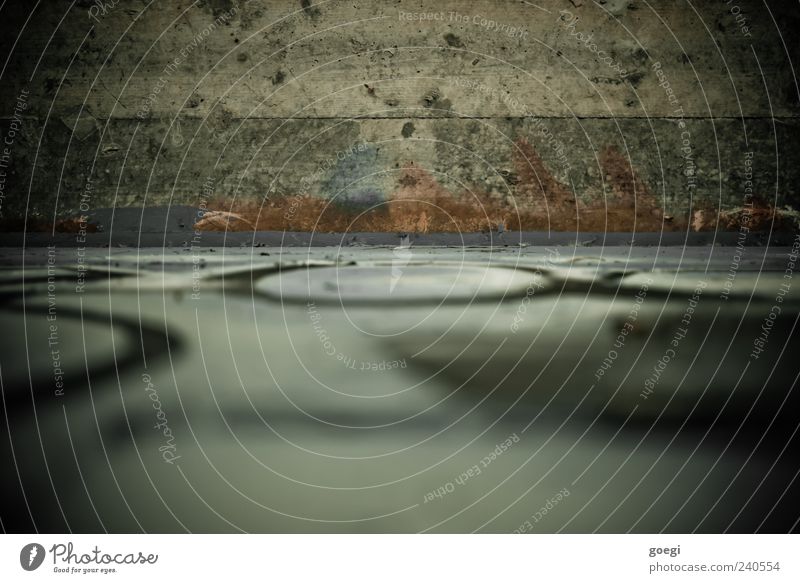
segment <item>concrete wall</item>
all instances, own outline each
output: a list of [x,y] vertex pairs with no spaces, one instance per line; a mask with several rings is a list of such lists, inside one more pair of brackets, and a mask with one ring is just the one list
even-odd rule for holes
[[[471,209],[480,208],[490,224],[520,214],[523,228],[602,228],[628,229],[632,220],[646,230],[687,225],[698,208],[736,209],[750,200],[769,207],[798,206],[800,89],[794,75],[800,47],[796,40],[800,11],[783,2],[581,1],[494,2],[410,1],[338,2],[233,0],[157,2],[49,2],[33,11],[20,3],[2,8],[0,112],[5,147],[2,217],[70,215],[98,207],[211,204],[261,210],[260,226],[294,228],[317,199],[327,199],[351,213],[391,201],[418,200],[452,210],[458,223]],[[377,228],[397,226],[390,220]]]

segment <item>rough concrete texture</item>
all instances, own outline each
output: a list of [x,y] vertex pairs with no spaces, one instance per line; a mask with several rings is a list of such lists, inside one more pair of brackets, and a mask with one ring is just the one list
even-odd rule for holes
[[790,41],[800,19],[795,8],[743,0],[733,9],[724,3],[642,2],[460,2],[234,2],[221,0],[151,6],[138,2],[80,2],[74,6],[4,6],[0,52],[10,57],[0,73],[0,130],[9,141],[1,214],[7,228],[49,228],[55,220],[109,207],[186,205],[235,212],[260,229],[338,231],[360,221],[355,230],[472,231],[490,228],[601,231],[738,229],[740,213],[716,217],[751,203],[765,210],[756,227],[792,228],[793,220],[784,212],[773,225],[774,209],[797,207],[800,152],[796,145],[800,95],[794,73],[799,45]]

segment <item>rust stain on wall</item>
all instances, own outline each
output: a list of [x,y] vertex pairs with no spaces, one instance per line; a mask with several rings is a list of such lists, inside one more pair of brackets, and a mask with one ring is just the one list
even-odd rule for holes
[[605,190],[610,190],[604,201],[597,201],[592,210],[596,212],[600,210],[605,211],[608,227],[604,230],[617,231],[648,231],[672,230],[685,227],[685,222],[679,220],[680,226],[673,220],[665,219],[661,204],[644,181],[639,176],[633,167],[630,159],[613,146],[606,146],[599,156],[600,165],[604,175]]
[[800,230],[797,213],[788,209],[778,209],[760,199],[755,199],[751,207],[742,207],[726,210],[721,210],[708,207],[695,210],[692,215],[692,231],[738,231],[742,230],[753,231],[766,231],[770,230],[791,232]]
[[[453,192],[440,183],[431,172],[410,161],[399,169],[394,189],[386,200],[370,207],[337,202],[305,194],[271,198],[260,204],[252,201],[237,202],[221,199],[209,205],[210,209],[234,214],[213,216],[194,225],[197,230],[269,230],[341,232],[478,232],[502,228],[512,230],[601,232],[651,232],[695,229],[738,230],[742,218],[734,211],[723,212],[712,209],[697,210],[688,225],[689,217],[666,217],[658,198],[639,175],[628,157],[611,145],[604,147],[597,158],[602,175],[600,189],[606,195],[588,201],[579,197],[565,184],[554,175],[531,143],[524,137],[517,140],[511,156],[515,173],[509,185],[510,195],[498,196],[476,188]],[[781,213],[766,205],[754,211],[750,229],[768,228],[774,218],[778,227],[791,228],[792,221],[783,221]]]
[[522,138],[516,141],[513,156],[517,179],[515,202],[526,218],[522,223],[522,228],[542,230],[575,231],[578,226],[578,219],[575,196],[573,192],[556,178],[545,165],[539,154],[526,138]]

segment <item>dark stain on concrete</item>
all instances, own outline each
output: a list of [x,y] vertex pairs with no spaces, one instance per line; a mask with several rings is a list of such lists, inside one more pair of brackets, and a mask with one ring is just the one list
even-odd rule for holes
[[509,170],[505,169],[500,169],[499,173],[503,178],[506,183],[513,186],[519,183],[519,179],[517,175],[513,172]]
[[434,88],[425,95],[423,96],[422,101],[425,108],[449,111],[452,109],[452,102],[448,99],[443,99],[443,98],[438,88]]
[[616,77],[593,77],[589,80],[595,84],[601,84],[620,85],[622,82],[622,80]]
[[459,48],[464,48],[464,44],[458,36],[452,33],[448,33],[444,35],[444,39],[450,47]]
[[311,0],[301,0],[300,3],[302,8],[304,12],[308,17],[312,19],[316,19],[320,15],[320,11],[318,7],[313,6]]
[[634,59],[638,62],[643,65],[647,62],[649,58],[647,53],[644,49],[640,47],[634,51],[632,55]]
[[200,3],[200,6],[210,12],[215,18],[227,13],[234,9],[234,4],[232,0],[207,0],[204,2]]
[[646,74],[641,71],[636,71],[627,75],[625,78],[632,86],[637,87],[644,78],[645,78]]
[[403,174],[399,180],[398,179],[398,184],[402,187],[410,187],[414,186],[418,182],[416,178],[408,174]]

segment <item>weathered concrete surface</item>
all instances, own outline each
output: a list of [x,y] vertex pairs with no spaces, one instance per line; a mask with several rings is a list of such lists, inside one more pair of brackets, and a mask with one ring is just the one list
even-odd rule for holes
[[[141,122],[115,120],[80,141],[62,124],[35,128],[36,139],[13,160],[10,172],[19,196],[5,198],[8,211],[52,213],[57,195],[58,213],[77,213],[83,196],[91,208],[136,205],[200,204],[203,200],[234,199],[267,205],[271,199],[306,194],[365,206],[392,199],[404,185],[405,170],[411,163],[423,168],[435,183],[454,196],[471,200],[474,196],[524,208],[541,204],[540,185],[552,177],[579,200],[602,201],[604,189],[613,205],[614,188],[635,194],[616,177],[604,152],[615,149],[623,172],[636,172],[646,190],[635,193],[640,198],[650,194],[667,214],[681,216],[700,200],[730,208],[744,204],[745,156],[751,151],[755,195],[779,207],[800,203],[800,150],[793,145],[800,123],[793,119],[774,124],[771,120],[690,120],[685,123],[690,135],[696,179],[690,183],[685,174],[688,164],[681,151],[681,132],[677,120],[602,119],[370,120],[245,120],[216,136],[199,120]],[[543,162],[538,168],[526,159],[530,152],[519,144],[526,140]],[[562,158],[551,146],[542,131],[557,137],[564,149]],[[402,131],[411,123],[414,133],[406,138]],[[423,198],[430,194],[420,186],[415,196]],[[740,139],[746,125],[748,143]],[[694,184],[693,202],[689,198],[690,184]]]
[[[319,2],[305,10],[301,1],[262,2],[222,0],[195,4],[183,1],[147,7],[139,2],[120,2],[94,19],[87,12],[94,3],[85,1],[73,10],[41,8],[25,28],[6,72],[14,81],[3,101],[4,111],[17,91],[26,85],[36,94],[35,108],[43,114],[55,96],[58,103],[53,115],[60,116],[70,107],[85,107],[96,117],[134,117],[162,75],[167,82],[148,109],[155,117],[177,113],[201,118],[217,107],[235,117],[348,117],[357,115],[407,117],[406,107],[435,118],[452,113],[491,117],[510,114],[508,105],[479,91],[465,91],[447,86],[456,81],[480,83],[507,92],[537,114],[569,116],[668,116],[673,110],[651,66],[658,60],[687,115],[714,116],[765,115],[772,108],[775,115],[798,115],[800,106],[789,60],[798,58],[797,44],[789,41],[798,23],[798,13],[787,5],[746,0],[736,2],[748,23],[749,36],[742,32],[725,3],[614,1],[601,4],[546,0],[537,3],[432,1],[396,2]],[[597,52],[579,41],[577,33],[594,34],[593,42],[624,67],[628,77],[597,59]],[[7,28],[14,31],[28,17],[27,8],[9,8]],[[571,29],[563,9],[580,18]],[[409,20],[422,13],[437,15],[435,20]],[[16,36],[6,35],[2,48],[8,51]],[[484,22],[520,29],[513,34]],[[173,73],[164,68],[181,59]]]
[[[799,21],[796,10],[749,0],[697,6],[672,2],[539,3],[452,2],[229,2],[221,1],[147,6],[137,2],[81,3],[72,9],[5,7],[0,53],[9,57],[0,74],[0,130],[13,136],[1,210],[3,218],[27,216],[41,221],[103,207],[208,203],[216,200],[221,208],[273,208],[263,228],[308,228],[320,205],[312,205],[286,218],[295,196],[308,196],[363,207],[405,197],[437,204],[445,197],[488,208],[487,224],[498,221],[514,227],[513,213],[528,213],[521,227],[576,229],[647,230],[684,228],[697,208],[734,209],[745,204],[745,157],[752,151],[752,197],[769,207],[798,206],[800,155],[796,140],[800,99],[794,73],[798,44],[789,41]],[[388,220],[372,226],[379,228],[441,228],[440,221],[414,218],[413,225]],[[409,185],[408,167],[427,174],[419,186]],[[471,218],[458,226],[475,229],[482,220]]]

